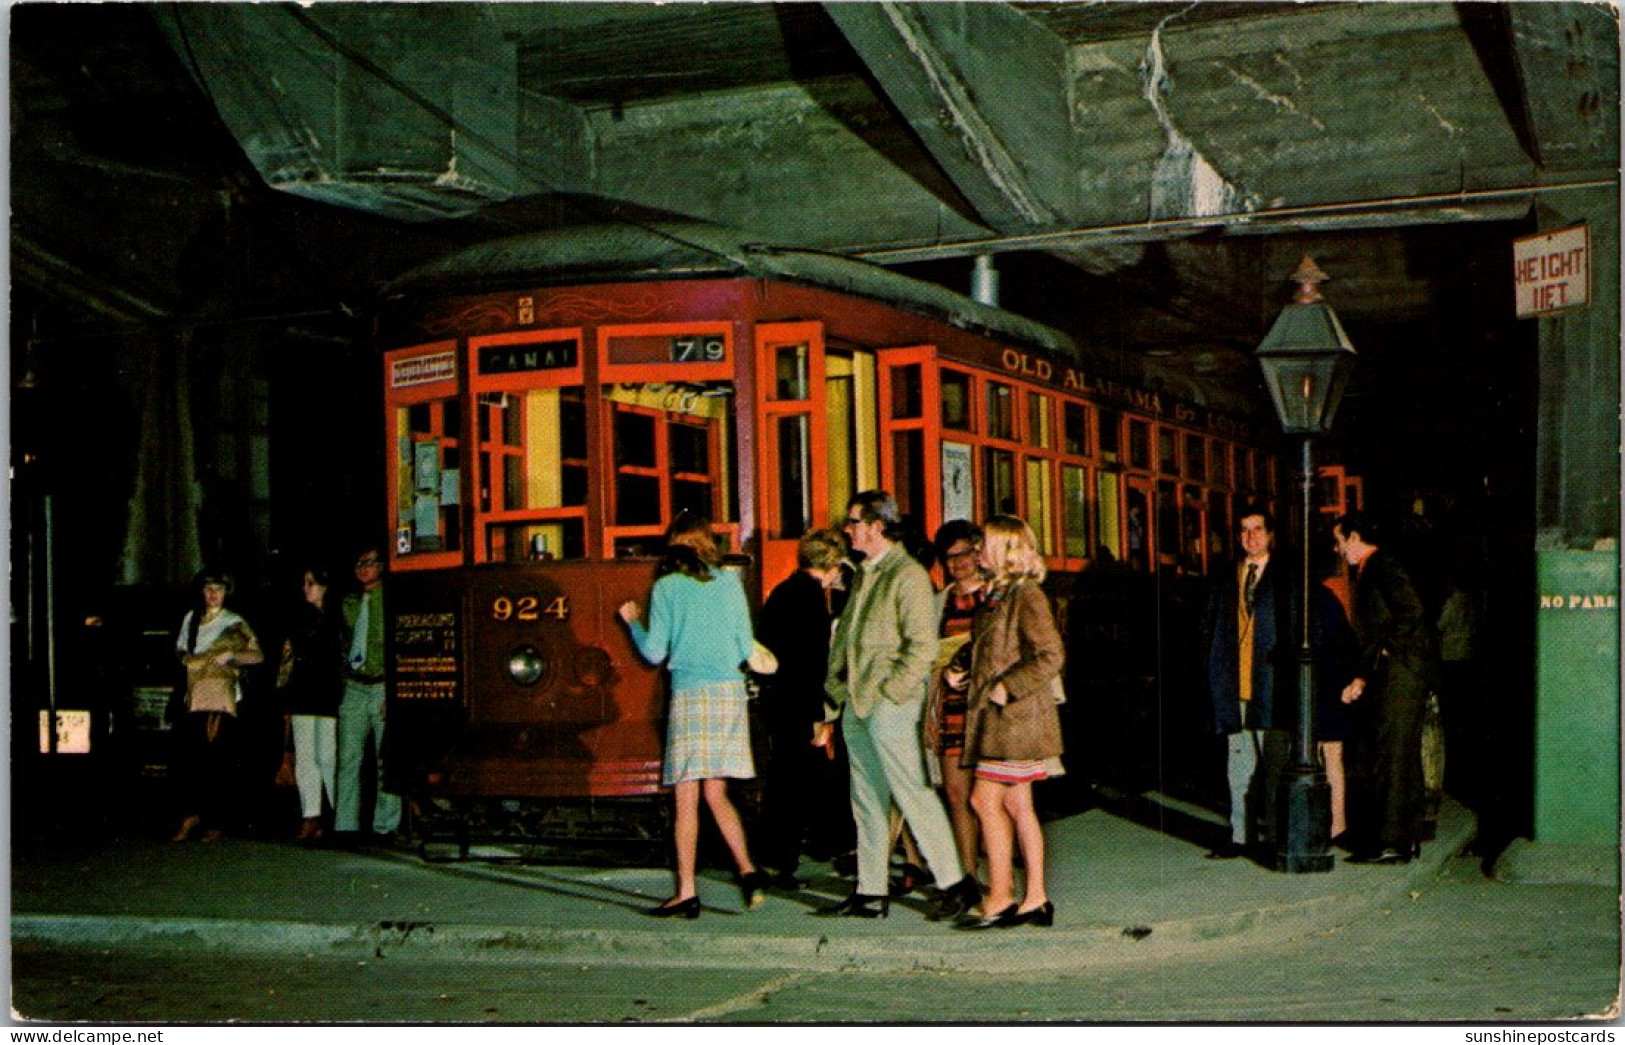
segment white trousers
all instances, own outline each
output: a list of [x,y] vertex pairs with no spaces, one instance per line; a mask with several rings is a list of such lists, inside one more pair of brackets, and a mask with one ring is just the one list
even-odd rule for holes
[[939,888],[951,886],[964,877],[947,814],[937,792],[927,783],[922,745],[923,698],[902,706],[882,698],[867,719],[859,718],[849,707],[841,718],[851,766],[850,792],[858,837],[858,893],[870,896],[886,896],[889,884],[890,807],[894,802],[902,813]]
[[295,772],[303,816],[307,819],[318,817],[322,814],[324,788],[329,802],[336,804],[335,795],[337,721],[333,716],[291,715],[291,732],[295,756]]
[[1238,845],[1246,845],[1248,841],[1248,794],[1260,760],[1264,738],[1264,731],[1245,729],[1228,735],[1227,762],[1227,776],[1229,784],[1231,840]]
[[368,684],[346,679],[345,692],[338,714],[337,788],[334,829],[337,833],[359,831],[361,791],[361,775],[368,739],[373,741],[377,776],[371,831],[377,833],[391,833],[399,827],[402,807],[399,796],[386,792],[383,783],[383,761],[381,756],[384,727],[385,688],[383,683]]

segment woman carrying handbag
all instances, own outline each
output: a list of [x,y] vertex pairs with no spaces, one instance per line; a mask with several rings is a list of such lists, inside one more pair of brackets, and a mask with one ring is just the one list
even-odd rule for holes
[[206,571],[197,578],[198,603],[183,619],[175,648],[186,671],[185,713],[179,726],[181,749],[178,755],[179,804],[187,811],[171,841],[186,841],[200,827],[204,827],[200,840],[211,843],[221,837],[220,823],[224,797],[228,790],[233,753],[233,730],[242,693],[240,677],[241,668],[261,663],[264,658],[254,633],[243,618],[224,606],[232,583],[224,573]]

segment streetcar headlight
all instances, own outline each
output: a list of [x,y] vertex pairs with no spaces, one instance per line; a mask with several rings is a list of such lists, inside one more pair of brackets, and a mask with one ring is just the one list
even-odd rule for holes
[[522,685],[532,685],[542,678],[547,668],[547,660],[534,646],[526,645],[514,650],[510,655],[507,666],[511,679]]

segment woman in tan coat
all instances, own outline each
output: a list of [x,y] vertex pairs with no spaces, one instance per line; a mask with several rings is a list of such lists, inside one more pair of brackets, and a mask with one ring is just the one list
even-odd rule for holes
[[[968,687],[964,764],[975,769],[971,802],[980,822],[990,875],[981,918],[964,920],[960,927],[970,929],[1052,924],[1054,911],[1045,888],[1043,834],[1033,803],[1032,784],[1054,772],[1063,746],[1057,703],[1064,652],[1047,598],[1040,585],[1046,571],[1031,528],[1014,516],[999,516],[987,521],[980,558],[992,577],[989,594],[974,618],[968,670],[950,670],[949,685]],[[1014,897],[1013,850],[1019,845],[1025,868],[1025,892],[1019,904]]]

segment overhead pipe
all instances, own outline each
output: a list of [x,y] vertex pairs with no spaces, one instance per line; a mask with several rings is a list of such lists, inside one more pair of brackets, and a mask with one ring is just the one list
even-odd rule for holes
[[1020,250],[1053,250],[1089,246],[1096,240],[1137,242],[1144,233],[1162,233],[1158,238],[1166,239],[1216,230],[1244,230],[1253,225],[1260,234],[1281,222],[1322,217],[1380,217],[1383,208],[1409,209],[1496,201],[1554,192],[1616,187],[1619,179],[1601,179],[1589,181],[1360,200],[1204,216],[1147,220],[1046,232],[1026,233],[908,247],[858,245],[830,248],[834,252],[881,264],[936,260]]

